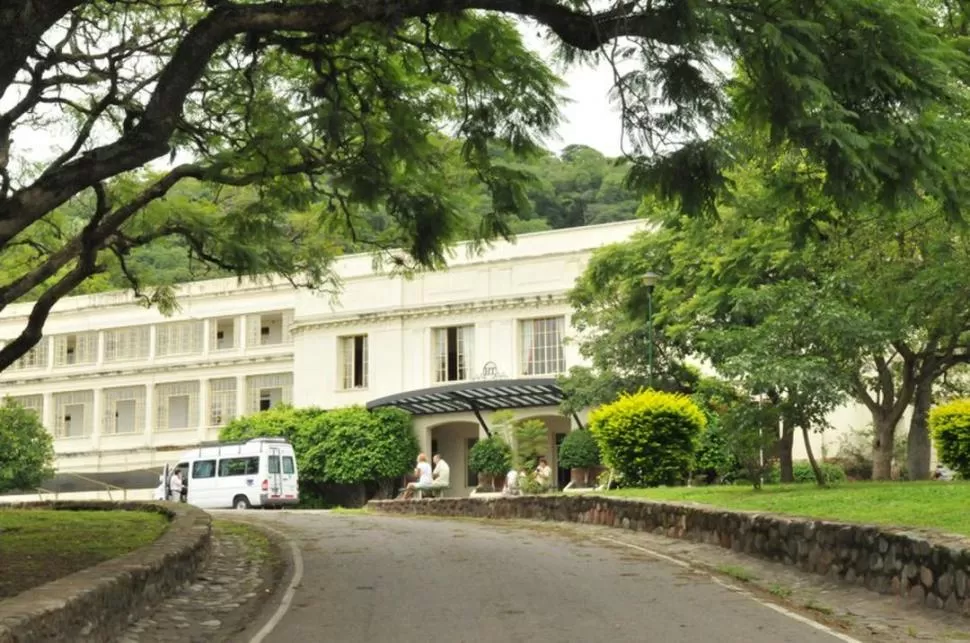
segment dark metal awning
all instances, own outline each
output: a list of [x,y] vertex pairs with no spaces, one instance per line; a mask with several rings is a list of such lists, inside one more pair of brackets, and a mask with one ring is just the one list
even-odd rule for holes
[[368,409],[383,407],[396,407],[415,415],[429,415],[471,411],[473,412],[546,406],[557,406],[563,401],[563,393],[554,378],[522,378],[511,379],[463,382],[405,392],[377,399],[367,404]]

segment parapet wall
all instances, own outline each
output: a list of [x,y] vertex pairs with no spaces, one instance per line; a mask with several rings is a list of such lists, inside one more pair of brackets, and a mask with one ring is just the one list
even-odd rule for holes
[[212,521],[207,513],[188,505],[169,503],[48,502],[15,505],[11,508],[74,510],[118,510],[155,511],[166,515],[172,520],[166,531],[153,543],[122,556],[29,590],[11,598],[0,601],[0,643],[15,643],[69,641],[103,642],[114,641],[127,628],[130,619],[143,613],[153,604],[194,578],[209,552]]

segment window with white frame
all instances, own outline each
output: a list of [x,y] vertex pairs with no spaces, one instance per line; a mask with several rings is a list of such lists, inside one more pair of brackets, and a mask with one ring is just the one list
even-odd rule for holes
[[247,377],[247,413],[254,413],[272,408],[280,404],[292,404],[292,397],[293,377],[292,373],[276,373],[271,374],[251,376]]
[[94,404],[94,392],[90,390],[57,393],[52,396],[52,402],[54,409],[54,435],[59,438],[76,437],[84,437],[91,434],[94,424],[93,410]]
[[194,320],[156,325],[156,357],[183,355],[197,355],[202,353],[203,344],[204,322]]
[[116,434],[137,433],[143,431],[145,427],[146,386],[132,386],[130,387],[108,388],[103,391],[104,412],[102,429],[104,434]]
[[59,335],[53,336],[54,352],[54,366],[59,367],[77,365],[88,365],[97,363],[98,351],[98,335],[96,331]]
[[565,364],[563,350],[564,317],[559,316],[520,321],[520,338],[521,352],[520,373],[527,376],[536,375],[552,375],[561,373],[565,371]]
[[338,338],[341,387],[346,390],[364,388],[368,387],[368,335],[357,335]]
[[208,425],[213,427],[222,426],[236,417],[236,410],[237,383],[236,378],[219,378],[209,380],[209,414]]
[[434,355],[434,382],[446,382],[468,380],[472,358],[472,350],[474,339],[474,327],[469,325],[433,329]]
[[14,370],[27,370],[42,369],[47,368],[49,351],[49,339],[45,337],[41,339],[38,343],[17,360],[10,366]]
[[196,381],[185,381],[181,382],[164,383],[155,385],[156,419],[156,429],[161,430],[168,430],[191,429],[199,426],[199,405],[200,383]]
[[293,310],[287,310],[250,315],[246,319],[247,347],[266,346],[292,343],[290,328],[293,322]]
[[9,396],[3,399],[9,400],[15,404],[27,410],[33,411],[39,419],[43,419],[44,396],[41,394],[34,395],[14,396]]
[[104,362],[112,362],[145,359],[149,356],[150,348],[150,326],[138,326],[136,327],[118,328],[109,330],[104,333],[105,351]]
[[210,340],[209,351],[215,351],[227,350],[239,347],[238,346],[239,329],[238,328],[239,318],[233,317],[228,317],[224,318],[211,319],[209,323],[210,329]]

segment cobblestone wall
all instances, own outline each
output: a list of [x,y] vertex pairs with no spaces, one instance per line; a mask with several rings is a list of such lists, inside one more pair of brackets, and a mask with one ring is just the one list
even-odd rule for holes
[[188,505],[165,503],[52,502],[16,505],[12,507],[70,510],[144,510],[164,513],[172,519],[168,529],[153,543],[127,554],[0,601],[0,643],[18,643],[68,641],[102,642],[116,640],[127,628],[130,620],[140,615],[150,606],[192,579],[207,556],[210,544],[211,520],[207,513]]
[[556,496],[478,499],[474,498],[370,502],[368,508],[387,513],[474,517],[498,519],[531,519],[604,525],[658,534],[712,544],[866,587],[877,592],[903,596],[912,601],[932,607],[970,614],[970,539],[882,527],[793,518],[749,512],[736,512],[698,506],[587,496]]

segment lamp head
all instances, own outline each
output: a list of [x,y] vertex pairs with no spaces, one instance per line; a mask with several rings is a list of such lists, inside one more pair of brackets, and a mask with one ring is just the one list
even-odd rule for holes
[[653,288],[658,282],[660,277],[657,273],[651,272],[646,272],[641,276],[641,281],[645,286],[649,288]]

